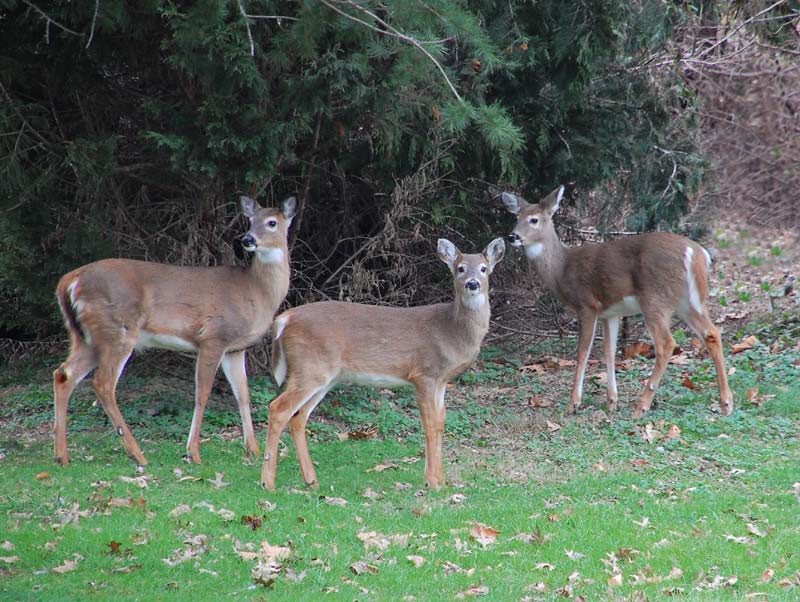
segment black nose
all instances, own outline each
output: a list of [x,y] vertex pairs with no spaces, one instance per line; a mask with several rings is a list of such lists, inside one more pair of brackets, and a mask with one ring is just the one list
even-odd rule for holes
[[511,243],[517,242],[516,241],[520,238],[514,233],[512,233],[508,235],[508,238]]
[[471,279],[466,283],[466,287],[470,290],[477,290],[480,288],[480,284],[477,280],[473,279]]
[[256,241],[254,237],[250,234],[247,234],[242,237],[242,242],[243,246],[247,247],[251,247],[256,246]]

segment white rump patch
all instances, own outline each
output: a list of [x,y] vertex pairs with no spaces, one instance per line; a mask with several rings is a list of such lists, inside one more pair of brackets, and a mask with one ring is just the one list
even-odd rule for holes
[[476,295],[474,294],[467,294],[462,297],[462,302],[465,307],[471,310],[478,310],[486,303],[487,299],[485,294],[480,293]]
[[277,358],[272,357],[273,365],[272,367],[273,371],[273,375],[277,384],[281,386],[286,379],[288,366],[287,365],[286,358],[282,343],[278,340],[276,351]]
[[702,313],[703,308],[694,274],[692,269],[693,249],[691,246],[687,246],[685,251],[684,262],[687,276],[687,291],[689,303],[694,310],[698,313]]
[[599,316],[601,319],[605,319],[617,317],[624,317],[642,314],[642,312],[637,296],[630,295],[632,296],[626,296],[620,301],[606,308]]
[[343,383],[375,387],[393,388],[407,386],[412,386],[412,383],[392,375],[366,373],[356,372],[342,371],[336,379],[337,383]]
[[171,335],[154,333],[144,330],[142,330],[135,344],[135,348],[140,351],[151,348],[165,349],[174,351],[197,352],[196,346],[189,341],[177,336]]
[[289,317],[285,315],[281,315],[275,319],[273,330],[273,338],[277,340],[280,338],[289,320]]
[[544,243],[535,243],[534,244],[526,246],[525,249],[526,254],[529,259],[534,259],[540,257],[544,250]]
[[257,259],[263,263],[278,263],[283,261],[284,255],[283,248],[258,248],[256,252]]

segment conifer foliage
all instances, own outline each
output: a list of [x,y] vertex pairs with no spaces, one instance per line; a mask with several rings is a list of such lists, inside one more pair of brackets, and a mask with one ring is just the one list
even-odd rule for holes
[[492,201],[493,186],[515,186],[534,194],[565,183],[578,203],[591,191],[604,191],[613,210],[625,204],[628,226],[645,229],[676,224],[701,173],[691,121],[683,118],[680,95],[668,79],[654,79],[642,62],[667,41],[679,14],[662,1],[515,1],[499,3],[482,0],[310,0],[302,3],[277,0],[77,0],[49,3],[32,0],[0,0],[0,167],[0,301],[11,310],[0,314],[0,336],[33,337],[59,332],[52,292],[60,273],[88,261],[114,255],[189,264],[233,262],[237,253],[236,197],[243,192],[275,204],[292,193],[301,199],[294,232],[295,300],[326,296],[411,302],[430,296],[427,269],[401,258],[432,253],[429,240],[445,233],[467,239],[475,248],[506,227]]

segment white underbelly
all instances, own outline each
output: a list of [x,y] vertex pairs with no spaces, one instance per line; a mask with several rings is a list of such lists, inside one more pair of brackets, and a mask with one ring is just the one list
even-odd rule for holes
[[372,387],[393,388],[408,386],[413,386],[412,383],[400,378],[389,375],[365,373],[342,371],[336,379],[336,383],[360,385]]
[[193,352],[197,351],[196,346],[191,342],[179,337],[173,335],[159,334],[143,330],[140,333],[135,345],[136,350],[140,351],[153,348],[176,351]]
[[602,319],[617,317],[624,317],[642,314],[642,311],[636,296],[626,296],[620,301],[608,307],[601,312],[600,317]]

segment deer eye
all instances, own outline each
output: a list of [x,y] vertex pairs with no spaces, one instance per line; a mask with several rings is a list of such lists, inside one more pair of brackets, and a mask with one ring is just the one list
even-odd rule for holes
[[277,220],[273,219],[271,219],[267,221],[267,225],[269,228],[273,228],[277,227]]
[[465,267],[462,265],[461,265],[457,267],[458,273],[463,274],[465,271]]
[[528,220],[531,225],[535,225],[538,224],[539,220],[539,218],[537,217],[532,217]]
[[487,267],[483,265],[481,265],[480,268],[481,273],[486,273],[487,269]]

